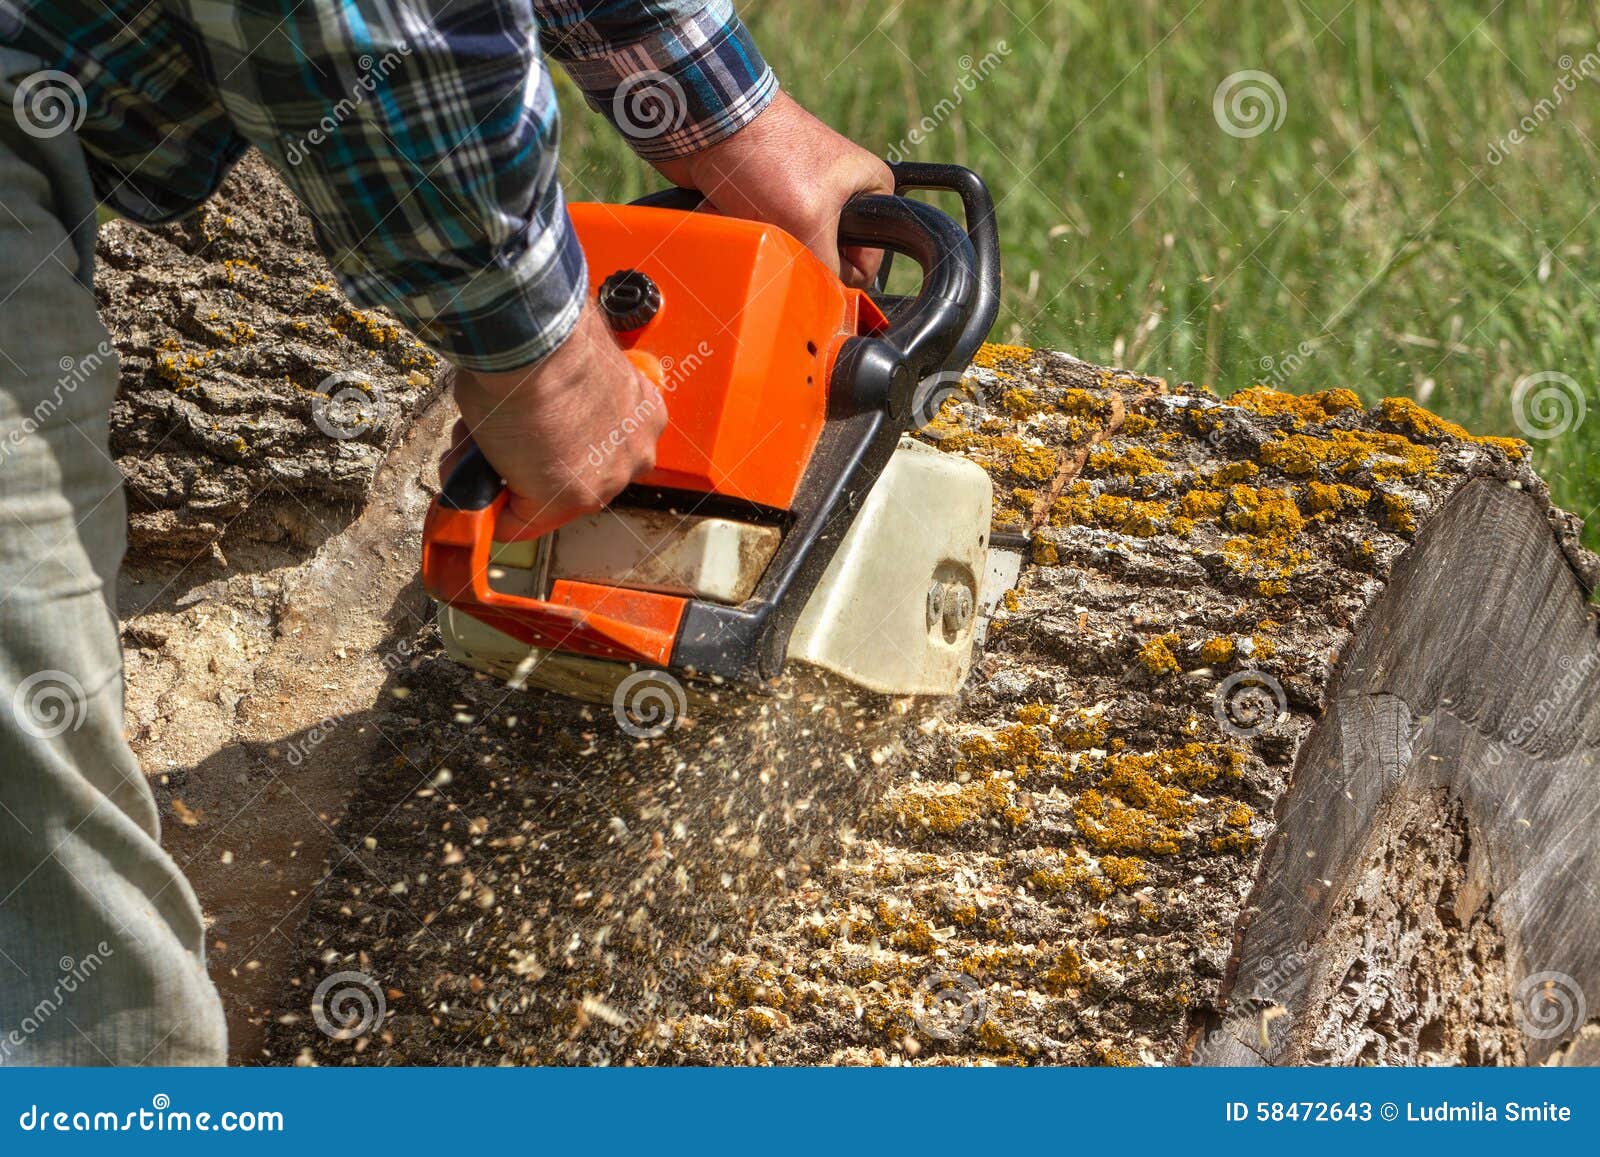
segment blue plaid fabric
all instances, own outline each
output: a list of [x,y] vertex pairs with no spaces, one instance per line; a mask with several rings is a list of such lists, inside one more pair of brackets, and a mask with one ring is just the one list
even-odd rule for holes
[[586,267],[568,220],[556,167],[560,117],[543,53],[563,63],[593,108],[609,118],[642,157],[659,160],[684,156],[733,135],[769,104],[778,84],[727,0],[0,0],[0,39],[44,61],[37,83],[13,110],[47,133],[62,116],[75,119],[102,201],[133,220],[152,225],[191,211],[215,190],[231,165],[251,144],[259,148],[300,197],[344,292],[358,304],[386,307],[458,365],[489,372],[526,366],[554,350],[574,326],[586,287]]

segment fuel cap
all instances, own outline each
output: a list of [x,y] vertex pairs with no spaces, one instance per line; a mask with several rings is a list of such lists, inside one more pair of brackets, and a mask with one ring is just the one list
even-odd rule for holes
[[598,289],[598,302],[614,332],[623,333],[641,328],[656,316],[663,303],[661,292],[655,282],[647,275],[637,270],[625,269],[609,275]]

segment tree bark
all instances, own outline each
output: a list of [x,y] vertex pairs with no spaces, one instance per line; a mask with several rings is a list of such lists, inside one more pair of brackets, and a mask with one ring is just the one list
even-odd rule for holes
[[260,543],[297,549],[322,543],[362,509],[383,456],[437,388],[439,360],[389,317],[350,305],[315,248],[310,222],[258,155],[251,153],[237,166],[220,196],[178,225],[151,232],[117,220],[101,228],[96,285],[105,321],[122,361],[122,386],[113,417],[112,449],[128,480],[131,544],[141,557],[192,559],[200,547],[221,560],[226,547]]
[[[1596,633],[1586,598],[1600,571],[1514,441],[1475,438],[1402,400],[1367,409],[1347,390],[1300,397],[1254,388],[1221,402],[1205,389],[1103,369],[1054,352],[989,347],[927,437],[984,465],[996,482],[996,530],[1028,536],[1031,561],[1001,610],[965,695],[942,703],[881,700],[797,671],[772,696],[699,703],[664,737],[635,740],[609,712],[477,678],[444,658],[414,582],[417,522],[450,413],[387,342],[370,351],[345,330],[301,339],[305,295],[212,285],[230,245],[189,231],[148,242],[177,249],[158,276],[105,281],[108,322],[128,355],[119,438],[131,476],[181,479],[150,504],[126,585],[131,730],[168,807],[173,845],[216,923],[216,954],[240,1060],[331,1063],[1518,1063],[1595,1060],[1600,984]],[[391,423],[367,440],[315,439],[304,398],[279,391],[276,368],[293,342],[315,372],[384,371]],[[279,191],[247,171],[220,206],[259,267],[318,282],[322,274]],[[213,353],[174,399],[151,362],[168,334],[203,344],[186,297],[202,286],[244,302],[257,338]],[[205,435],[201,412],[291,433],[244,460]],[[334,977],[350,971],[381,1018],[341,1032]],[[243,482],[216,506],[216,473]],[[223,572],[212,544],[243,566]]]

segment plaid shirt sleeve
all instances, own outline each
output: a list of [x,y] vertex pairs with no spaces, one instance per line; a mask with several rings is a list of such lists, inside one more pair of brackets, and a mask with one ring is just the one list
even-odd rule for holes
[[459,366],[500,372],[526,366],[554,351],[575,325],[587,288],[587,274],[558,181],[559,114],[542,48],[566,63],[590,99],[650,157],[678,156],[736,133],[770,101],[776,82],[725,0],[137,0],[9,0],[21,13],[20,44],[82,88],[87,115],[79,132],[104,201],[145,224],[169,219],[199,204],[249,143],[260,148],[302,200],[343,289],[358,304],[388,308]]
[[[540,47],[565,61],[590,99],[649,157],[679,156],[723,139],[753,119],[770,100],[776,84],[728,2],[545,3],[484,0],[322,0],[290,15],[283,27],[307,62],[241,53],[237,65],[250,79],[223,87],[232,117],[272,158],[309,207],[345,290],[354,301],[388,307],[460,366],[485,372],[513,369],[536,362],[557,348],[576,323],[587,288],[587,268],[567,216],[557,171],[558,109]],[[341,109],[342,94],[371,85],[371,93],[320,141],[313,132]],[[666,121],[647,119],[664,99]]]
[[312,0],[302,6],[258,0],[235,6],[232,27],[222,27],[203,0],[194,0],[197,25],[206,37],[221,99],[234,125],[268,156],[305,205],[341,285],[352,301],[388,308],[460,367],[484,371],[509,370],[536,362],[558,347],[575,325],[587,287],[585,262],[570,225],[557,175],[558,110],[529,4],[471,0]]
[[564,66],[593,109],[608,118],[641,157],[651,161],[680,158],[730,137],[767,107],[779,85],[728,0],[609,0],[593,4],[566,0],[534,0],[548,52]]

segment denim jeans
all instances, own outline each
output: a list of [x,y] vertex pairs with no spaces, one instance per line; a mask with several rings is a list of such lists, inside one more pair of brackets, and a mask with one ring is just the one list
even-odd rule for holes
[[38,60],[0,46],[0,1064],[222,1064],[227,1034],[218,995],[204,968],[204,926],[196,898],[173,859],[161,849],[156,801],[123,735],[122,667],[113,595],[126,537],[122,479],[108,448],[108,419],[118,380],[117,358],[97,315],[91,281],[96,203],[80,147],[71,130],[45,131],[13,112],[16,85],[41,68]]

